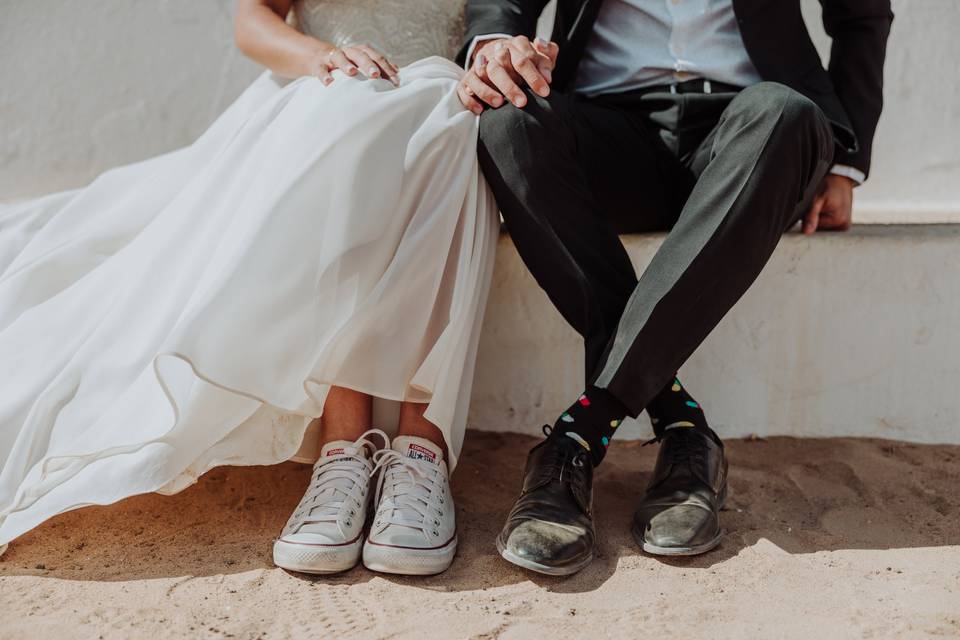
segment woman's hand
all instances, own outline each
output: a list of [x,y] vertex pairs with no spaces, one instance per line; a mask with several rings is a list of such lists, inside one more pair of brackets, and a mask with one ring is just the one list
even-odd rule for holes
[[341,69],[347,76],[355,76],[360,73],[369,78],[386,78],[395,85],[399,84],[398,67],[389,62],[385,56],[369,45],[355,45],[339,48],[302,33],[286,22],[286,18],[293,5],[293,0],[238,0],[235,24],[235,37],[238,48],[254,60],[266,66],[282,77],[293,79],[305,76],[316,76],[327,86],[333,81],[332,70]]
[[386,78],[395,85],[399,85],[399,68],[388,60],[385,56],[370,45],[361,44],[322,50],[315,59],[313,66],[313,74],[319,78],[326,85],[331,84],[334,79],[332,72],[338,68],[351,78],[359,73],[370,79]]

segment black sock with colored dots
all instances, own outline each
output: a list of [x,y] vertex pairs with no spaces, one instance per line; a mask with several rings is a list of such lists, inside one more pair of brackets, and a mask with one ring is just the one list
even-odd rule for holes
[[591,385],[566,412],[562,414],[555,424],[553,434],[568,436],[580,444],[591,456],[594,466],[598,465],[602,460],[617,428],[628,414],[628,409],[616,398],[606,390]]
[[684,388],[677,377],[667,384],[647,406],[646,410],[651,420],[656,436],[662,436],[666,429],[676,427],[701,428],[711,433],[703,411],[699,404]]

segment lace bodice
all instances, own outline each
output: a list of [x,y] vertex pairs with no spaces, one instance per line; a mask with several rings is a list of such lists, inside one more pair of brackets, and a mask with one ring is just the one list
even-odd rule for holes
[[354,43],[369,43],[382,51],[396,64],[402,66],[426,57],[436,55],[452,59],[461,45],[465,29],[464,9],[466,0],[297,0],[294,5],[294,20],[299,29],[308,34],[339,46]]

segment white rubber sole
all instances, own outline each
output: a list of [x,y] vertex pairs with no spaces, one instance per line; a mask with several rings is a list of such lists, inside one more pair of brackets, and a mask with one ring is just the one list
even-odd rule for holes
[[350,569],[358,564],[363,546],[363,536],[354,541],[343,545],[315,545],[289,542],[281,540],[275,541],[273,549],[273,559],[276,566],[288,570],[313,574],[330,574],[342,572]]
[[451,541],[441,547],[430,549],[419,549],[407,547],[387,546],[373,543],[368,540],[363,547],[363,565],[372,571],[384,573],[403,575],[435,575],[443,572],[451,565],[457,550],[457,539],[455,535]]

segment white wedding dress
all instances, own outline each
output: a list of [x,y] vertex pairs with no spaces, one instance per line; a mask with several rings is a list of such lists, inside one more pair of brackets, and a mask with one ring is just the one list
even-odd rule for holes
[[462,71],[448,59],[462,35],[463,0],[300,0],[293,13],[302,30],[338,44],[351,40],[377,45],[402,67],[401,86],[340,76],[329,88],[311,77],[284,83],[265,72],[191,147],[105,173],[86,188],[0,208],[0,547],[55,514],[86,505],[110,503],[141,492],[179,492],[214,466],[270,464],[315,453],[304,437],[311,419],[320,415],[329,384],[352,388],[389,400],[430,403],[425,416],[444,431],[454,465],[463,439],[479,331],[491,276],[498,226],[495,206],[475,158],[478,118],[460,105],[454,90]]

